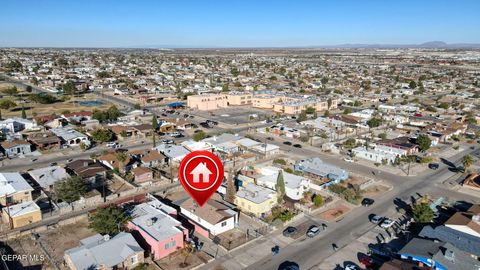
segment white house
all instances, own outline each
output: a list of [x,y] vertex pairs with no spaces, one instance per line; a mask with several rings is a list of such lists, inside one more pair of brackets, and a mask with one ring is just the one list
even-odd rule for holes
[[185,200],[179,202],[175,202],[180,208],[180,214],[188,219],[191,224],[195,227],[195,231],[206,237],[210,235],[217,235],[228,231],[235,228],[235,224],[237,224],[239,216],[238,212],[234,210],[223,202],[223,201],[218,194],[214,194],[214,196],[201,207],[200,207],[189,197]]
[[0,131],[1,131],[5,134],[10,133],[14,133],[19,132],[23,130],[31,130],[36,128],[37,127],[37,123],[33,120],[24,119],[22,118],[15,117],[0,121]]
[[88,137],[88,136],[73,129],[73,127],[70,127],[66,126],[68,127],[64,127],[54,128],[50,130],[58,137],[62,139],[63,143],[64,144],[70,146],[78,146],[82,143],[83,143],[88,146],[92,143],[90,141]]
[[[386,151],[380,147],[376,146],[373,148],[366,149],[366,148],[362,146],[352,149],[352,153],[354,153],[355,157],[364,159],[372,161],[378,163],[382,163],[383,159],[390,163],[394,163],[397,156],[400,156],[400,154],[396,152],[390,151]],[[397,149],[400,150],[402,149]]]
[[257,179],[257,184],[263,186],[267,187],[271,189],[276,190],[276,186],[278,177],[280,171],[282,171],[285,185],[285,190],[286,196],[293,200],[300,200],[303,196],[304,192],[308,191],[310,186],[310,180],[304,177],[284,172],[282,169],[275,167],[269,166],[261,167],[256,169],[262,176]]

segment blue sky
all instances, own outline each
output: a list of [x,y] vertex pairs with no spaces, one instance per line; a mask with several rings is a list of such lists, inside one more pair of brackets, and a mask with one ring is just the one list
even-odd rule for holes
[[333,0],[329,1],[279,0],[274,1],[226,0],[211,1],[163,0],[152,1],[142,0],[66,0],[60,1],[38,0],[4,0],[0,5],[2,12],[0,19],[0,46],[6,47],[13,46],[27,47],[31,46],[72,47],[120,47],[144,45],[166,45],[196,47],[269,47],[328,45],[356,43],[409,44],[438,40],[450,43],[480,43],[480,0],[474,0],[362,0]]

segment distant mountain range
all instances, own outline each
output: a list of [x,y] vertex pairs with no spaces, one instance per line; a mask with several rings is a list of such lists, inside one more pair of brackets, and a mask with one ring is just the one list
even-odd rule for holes
[[453,43],[449,44],[442,41],[432,41],[419,44],[345,44],[329,46],[315,46],[318,48],[416,48],[437,49],[449,49],[472,48],[480,48],[480,43]]
[[414,48],[437,49],[480,49],[480,43],[453,43],[449,44],[442,41],[432,41],[419,44],[350,44],[328,45],[299,46],[291,46],[283,47],[279,46],[273,47],[237,47],[233,46],[225,47],[217,46],[213,47],[205,46],[198,46],[176,45],[149,45],[129,46],[123,48],[130,48],[153,49],[183,49],[196,48],[209,49],[207,48],[215,49],[219,49],[226,48],[224,49],[237,48],[281,48],[303,48],[301,49],[310,48],[352,48],[350,49],[359,48]]

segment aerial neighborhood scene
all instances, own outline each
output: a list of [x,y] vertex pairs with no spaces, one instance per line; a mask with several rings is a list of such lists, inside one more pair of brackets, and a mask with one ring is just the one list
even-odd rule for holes
[[393,1],[389,4],[378,1],[248,1],[242,2],[191,1],[168,3],[152,1],[41,1],[13,1],[0,5],[4,11],[0,24],[0,269],[69,269],[74,270],[115,269],[152,270],[194,269],[233,270],[245,269],[398,270],[430,269],[449,270],[480,270],[480,18],[478,1]]

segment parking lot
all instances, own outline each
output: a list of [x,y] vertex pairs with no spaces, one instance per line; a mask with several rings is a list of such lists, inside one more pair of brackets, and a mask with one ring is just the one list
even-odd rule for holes
[[[240,124],[244,124],[264,120],[269,116],[273,116],[275,114],[270,111],[253,108],[249,106],[248,107],[240,106],[235,107],[224,108],[212,111],[192,111],[193,114],[208,119],[227,124],[233,125]],[[254,116],[256,118],[250,118]]]

